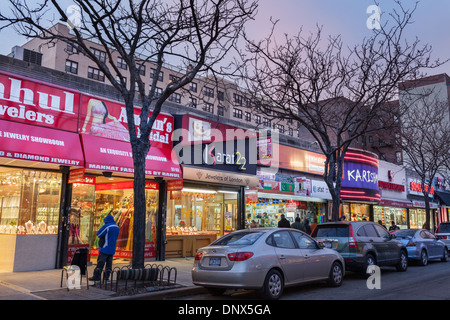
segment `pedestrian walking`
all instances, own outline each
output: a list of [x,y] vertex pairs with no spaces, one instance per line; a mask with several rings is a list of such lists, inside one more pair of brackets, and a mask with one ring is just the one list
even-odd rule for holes
[[304,225],[301,221],[300,217],[297,215],[296,219],[295,217],[295,221],[291,226],[292,228],[305,232],[306,232]]
[[107,280],[112,270],[112,266],[113,256],[115,254],[117,241],[120,229],[116,224],[112,215],[107,215],[104,219],[104,225],[98,230],[96,234],[99,239],[99,252],[96,269],[95,267],[93,277],[89,278],[90,281],[100,281],[102,272],[106,263],[105,275],[104,279]]
[[281,218],[279,222],[278,223],[278,227],[281,228],[290,228],[290,224],[288,220],[286,219],[284,214],[281,214]]
[[305,218],[304,221],[305,232],[309,235],[313,232],[312,231],[310,224],[309,226],[309,220]]

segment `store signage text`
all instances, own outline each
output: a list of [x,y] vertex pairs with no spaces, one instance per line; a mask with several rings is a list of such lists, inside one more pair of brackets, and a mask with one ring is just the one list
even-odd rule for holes
[[[410,181],[410,191],[413,191],[417,193],[423,193],[424,191],[424,189],[422,187],[420,182]],[[424,187],[426,193],[429,189],[429,195],[434,195],[434,187],[431,187],[431,190],[428,185],[425,185]]]
[[[74,108],[78,106],[79,95],[69,91],[31,81],[20,79],[0,73],[0,117],[9,120],[22,121],[32,123],[39,123],[42,125],[55,127],[72,131],[76,130],[77,113]],[[59,115],[64,113],[65,116]]]
[[378,190],[378,168],[376,168],[362,163],[344,162],[344,176],[342,180],[342,186],[345,187],[359,188],[368,189],[373,189]]
[[231,165],[236,165],[239,170],[243,171],[247,170],[246,166],[247,162],[246,156],[245,158],[239,150],[233,153],[228,153],[217,151],[215,145],[206,144],[204,148],[203,155],[203,163],[210,165],[224,164]]
[[404,192],[405,190],[405,186],[403,185],[396,184],[388,182],[383,181],[379,181],[379,187],[383,189],[387,189],[395,191]]

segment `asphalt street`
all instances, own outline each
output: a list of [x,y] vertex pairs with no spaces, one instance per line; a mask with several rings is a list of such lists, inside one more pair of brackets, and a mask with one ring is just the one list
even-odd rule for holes
[[[347,272],[342,286],[337,288],[330,288],[324,283],[317,283],[288,288],[285,289],[281,300],[450,300],[450,262],[430,261],[428,265],[424,267],[411,263],[406,272],[397,272],[394,267],[382,267],[379,282],[380,288],[369,289],[367,285],[367,280],[355,273]],[[183,297],[177,299],[190,300],[260,300],[259,296],[255,291],[245,290],[236,291],[232,290],[228,290],[224,295],[218,297],[207,294]]]

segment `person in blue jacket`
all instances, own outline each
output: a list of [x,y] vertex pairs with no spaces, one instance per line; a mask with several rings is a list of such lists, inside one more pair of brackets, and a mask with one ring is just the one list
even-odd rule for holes
[[89,280],[94,281],[100,281],[102,271],[106,263],[105,281],[108,279],[112,269],[113,255],[115,254],[116,248],[117,239],[119,234],[119,228],[115,222],[112,215],[107,215],[104,219],[104,225],[98,230],[96,234],[99,239],[99,254],[96,268],[95,268],[93,277],[89,278]]

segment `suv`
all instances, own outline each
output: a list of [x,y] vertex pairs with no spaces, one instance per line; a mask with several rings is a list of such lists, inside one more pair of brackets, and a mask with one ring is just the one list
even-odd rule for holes
[[450,222],[441,222],[435,234],[438,238],[439,239],[445,243],[446,247],[450,249]]
[[407,248],[399,241],[395,239],[395,235],[391,234],[382,226],[376,223],[367,221],[353,221],[349,222],[334,222],[318,224],[311,235],[326,247],[335,249],[343,256],[347,270],[360,271],[365,275],[368,265],[389,266],[396,266],[398,271],[406,271],[408,266]]

